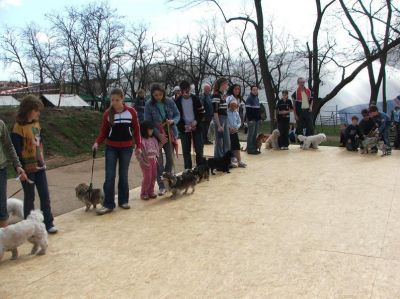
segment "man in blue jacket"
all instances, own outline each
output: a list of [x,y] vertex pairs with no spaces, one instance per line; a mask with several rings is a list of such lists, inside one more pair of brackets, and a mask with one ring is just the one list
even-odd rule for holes
[[369,111],[370,117],[372,117],[375,122],[377,127],[379,131],[380,136],[384,142],[384,143],[387,147],[388,154],[392,153],[391,152],[391,147],[389,139],[389,134],[391,126],[391,119],[387,114],[383,112],[379,112],[378,107],[374,105],[369,106]]
[[208,133],[211,121],[213,118],[213,108],[211,98],[211,87],[209,84],[205,84],[203,88],[203,94],[201,95],[200,100],[204,108],[205,112],[205,121],[203,127],[203,140],[204,144],[208,144],[209,145],[213,143],[208,139]]

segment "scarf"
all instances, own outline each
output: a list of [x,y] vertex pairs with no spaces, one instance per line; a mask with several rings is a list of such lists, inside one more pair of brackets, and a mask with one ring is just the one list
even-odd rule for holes
[[[301,87],[298,87],[296,93],[296,101],[301,102],[302,102],[302,91]],[[311,96],[311,92],[310,89],[306,88],[304,88],[304,90],[308,98],[309,100]]]

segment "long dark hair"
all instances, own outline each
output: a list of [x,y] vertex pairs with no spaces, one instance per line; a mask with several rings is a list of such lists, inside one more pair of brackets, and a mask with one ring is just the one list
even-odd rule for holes
[[153,94],[155,91],[159,91],[163,93],[163,97],[162,101],[164,101],[166,96],[166,93],[164,88],[159,84],[153,84],[151,88],[151,98],[154,103],[155,101],[155,100],[153,96]]
[[232,84],[234,85],[230,86],[227,92],[228,95],[233,95],[235,98],[234,93],[234,89],[237,87],[241,88],[240,89],[239,93],[237,97],[240,101],[242,101],[241,86],[238,84]]
[[16,117],[16,122],[21,125],[24,125],[28,123],[28,117],[30,112],[43,110],[44,106],[41,100],[37,97],[33,95],[29,95],[25,97],[24,97],[20,104]]
[[107,110],[109,118],[109,122],[112,127],[114,125],[114,121],[115,111],[112,106],[111,103],[111,97],[114,95],[120,96],[123,100],[124,98],[124,93],[122,89],[120,88],[115,88],[111,90],[110,97],[110,106]]
[[229,81],[227,80],[229,79],[224,78],[226,77],[222,77],[220,78],[215,81],[213,89],[214,93],[220,93],[220,89],[223,84]]
[[148,129],[154,129],[154,125],[149,121],[144,121],[140,123],[140,131],[142,138],[147,138],[152,137],[148,135]]

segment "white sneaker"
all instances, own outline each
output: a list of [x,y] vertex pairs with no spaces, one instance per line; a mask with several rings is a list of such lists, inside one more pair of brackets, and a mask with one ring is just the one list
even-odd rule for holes
[[102,208],[96,211],[97,215],[103,215],[109,213],[110,213],[114,210],[113,209],[105,208],[107,207],[102,207]]
[[162,188],[163,189],[159,189],[158,196],[162,196],[166,194],[166,189]]
[[58,231],[57,227],[54,226],[50,228],[46,231],[50,234],[54,234],[58,232]]
[[245,163],[241,161],[238,165],[238,167],[242,168],[246,168],[247,167],[247,163],[246,165]]

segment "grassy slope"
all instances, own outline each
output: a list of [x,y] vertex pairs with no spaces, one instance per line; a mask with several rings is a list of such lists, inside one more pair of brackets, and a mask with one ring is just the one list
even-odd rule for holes
[[[45,155],[49,168],[53,168],[61,165],[68,164],[77,160],[90,157],[91,147],[99,130],[102,115],[98,112],[89,110],[71,109],[62,109],[62,110],[46,108],[42,113],[40,120],[45,148]],[[16,109],[0,109],[0,118],[8,125],[10,132],[15,121]],[[11,178],[14,174],[10,167],[9,176]]]

